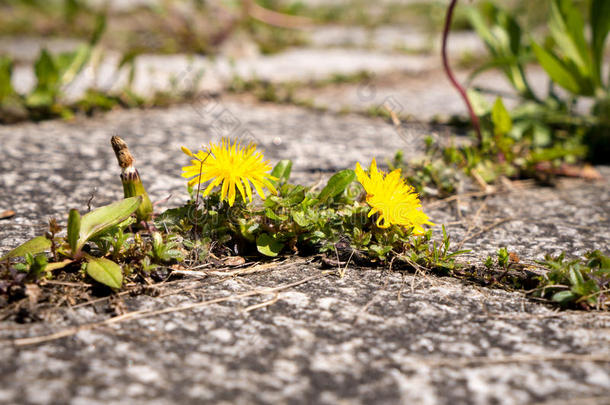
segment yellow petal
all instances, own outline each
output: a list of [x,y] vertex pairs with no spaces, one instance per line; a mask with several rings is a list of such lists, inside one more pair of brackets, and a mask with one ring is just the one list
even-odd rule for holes
[[360,183],[363,183],[363,179],[366,177],[367,177],[359,162],[356,163],[355,171],[357,178]]
[[228,182],[228,197],[229,205],[232,206],[234,205],[236,195],[234,179],[229,179]]
[[207,196],[216,185],[215,182],[211,182],[207,187],[203,193],[203,196]]
[[226,180],[224,180],[222,184],[221,193],[221,202],[223,199],[224,201],[227,194],[228,188],[228,181]]
[[372,179],[373,175],[377,175],[378,173],[378,171],[376,163],[376,159],[374,158],[373,157],[370,167],[371,177]]
[[255,180],[255,181],[252,182],[258,195],[263,199],[265,199],[265,196],[263,191],[261,187],[259,182]]
[[237,179],[237,180],[235,183],[239,191],[243,201],[245,202],[247,201],[246,198],[244,191],[244,190],[241,179]]

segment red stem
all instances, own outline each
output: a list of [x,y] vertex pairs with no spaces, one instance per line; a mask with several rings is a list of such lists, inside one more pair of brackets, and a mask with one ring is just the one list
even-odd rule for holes
[[441,54],[445,72],[452,84],[460,94],[465,103],[467,108],[480,145],[482,142],[482,137],[479,120],[472,106],[465,90],[458,82],[453,73],[449,64],[447,54],[447,43],[453,15],[453,12],[458,0],[452,0],[447,10],[447,11],[443,33]]

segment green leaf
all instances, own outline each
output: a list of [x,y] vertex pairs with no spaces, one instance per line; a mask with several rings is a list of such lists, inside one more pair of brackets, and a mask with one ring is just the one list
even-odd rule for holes
[[170,231],[177,227],[181,226],[181,221],[187,219],[191,219],[192,216],[196,216],[195,207],[192,205],[187,205],[182,207],[169,209],[166,210],[154,219],[154,223],[155,227],[162,230],[166,230]]
[[277,256],[280,252],[284,246],[284,244],[278,241],[267,233],[263,233],[258,236],[256,240],[257,246],[257,250],[262,254],[266,256],[273,257]]
[[0,258],[0,261],[3,261],[9,258],[20,257],[24,256],[28,253],[34,255],[45,251],[51,247],[51,241],[43,236],[38,236],[26,242],[14,249],[9,252]]
[[313,236],[318,237],[316,238],[322,239],[326,238],[326,234],[323,232],[318,230],[313,232]]
[[490,111],[490,107],[488,102],[482,95],[481,93],[473,89],[467,89],[467,95],[472,105],[474,111],[476,115],[481,116],[485,115]]
[[495,102],[492,109],[492,114],[491,118],[494,125],[494,133],[497,135],[506,135],[511,131],[512,127],[512,120],[502,101],[502,100],[499,96]]
[[464,250],[459,250],[451,253],[447,255],[446,254],[446,259],[447,259],[460,255],[467,253],[469,253],[473,250],[469,249],[462,249]]
[[43,49],[38,59],[35,64],[35,73],[37,80],[37,89],[42,89],[49,90],[55,88],[59,79],[59,74],[58,69],[53,59],[46,49]]
[[588,49],[584,33],[584,23],[580,11],[576,8],[571,0],[552,0],[551,5],[549,27],[552,36],[566,58],[570,59],[578,68],[580,72],[583,76],[589,76],[590,71],[589,64]]
[[311,222],[308,220],[304,212],[302,211],[296,211],[292,212],[292,219],[293,219],[295,223],[302,227],[306,227],[310,225]]
[[546,50],[536,43],[532,41],[532,48],[539,63],[551,78],[555,82],[562,87],[574,94],[581,94],[582,90],[577,78],[574,76],[574,72],[561,61],[558,57]]
[[[610,1],[606,0],[592,0],[590,12],[590,22],[592,30],[592,54],[596,78],[598,85],[601,85],[601,79],[603,60],[604,46],[606,38],[610,30]],[[610,86],[610,82],[606,85]]]
[[12,73],[13,63],[11,59],[7,57],[0,56],[0,105],[4,99],[14,94],[14,90],[12,84]]
[[25,269],[27,270],[29,275],[36,279],[47,269],[48,261],[46,255],[42,254],[35,256],[35,257],[28,253],[26,256],[26,264],[29,266]]
[[54,103],[59,91],[59,72],[54,60],[47,50],[43,49],[34,67],[37,84],[35,88],[26,98],[26,103],[28,106],[37,108],[42,107],[50,107]]
[[521,43],[522,31],[520,26],[516,19],[511,15],[503,11],[500,16],[503,23],[503,26],[508,33],[510,50],[514,56],[518,56],[521,50],[522,45]]
[[58,69],[60,76],[60,84],[65,85],[71,83],[79,72],[83,69],[85,65],[88,61],[91,55],[91,49],[89,45],[82,44],[78,47],[76,51],[61,55],[57,60]]
[[26,101],[27,106],[32,107],[49,107],[53,105],[55,96],[53,92],[49,90],[45,89],[37,89],[28,95],[25,101]]
[[292,165],[292,160],[280,160],[275,166],[271,172],[271,175],[277,178],[279,180],[272,180],[271,183],[277,188],[281,184],[288,182],[291,173]]
[[325,202],[327,199],[332,198],[342,193],[347,187],[351,183],[355,180],[356,176],[355,172],[351,169],[345,169],[333,175],[329,180],[327,184],[324,188],[320,193],[318,197],[321,202]]
[[105,258],[98,258],[88,255],[87,256],[86,273],[92,278],[97,281],[112,288],[120,288],[122,284],[123,278],[121,267],[117,263]]
[[136,211],[142,201],[142,196],[136,196],[119,201],[96,209],[81,217],[81,223],[78,242],[76,250],[80,250],[85,243],[90,239],[100,234],[123,221]]
[[579,269],[572,267],[570,267],[569,272],[569,276],[570,282],[574,287],[578,287],[584,284],[584,279]]
[[466,17],[468,18],[470,25],[474,28],[478,35],[485,43],[485,44],[492,55],[497,56],[499,52],[498,51],[498,43],[496,39],[492,33],[487,26],[482,15],[476,8],[472,7],[468,7],[466,10]]
[[49,263],[46,267],[46,271],[52,271],[57,270],[63,268],[72,263],[74,263],[74,260],[69,259],[65,259],[64,261],[58,262]]
[[595,281],[591,279],[590,279],[578,285],[573,286],[571,289],[572,292],[579,296],[588,296],[595,292],[600,290],[599,289]]
[[522,30],[516,19],[509,13],[488,2],[483,4],[487,9],[492,24],[487,24],[483,15],[474,7],[467,8],[467,16],[472,26],[485,43],[492,57],[490,61],[470,75],[469,80],[483,71],[495,66],[502,70],[515,89],[529,98],[531,91],[523,74],[522,64],[530,58],[530,51],[522,45]]
[[271,208],[266,208],[265,211],[265,216],[270,219],[277,221],[284,221],[288,219],[288,217],[284,215],[279,215],[274,212]]
[[373,244],[375,245],[370,245],[370,250],[371,250],[380,258],[384,258],[386,254],[390,252],[392,250],[392,246],[379,245]]
[[101,13],[96,16],[95,27],[89,42],[89,45],[92,47],[96,45],[100,40],[102,35],[106,29],[107,17],[105,14]]
[[154,260],[162,262],[168,262],[174,260],[181,261],[184,257],[184,253],[178,249],[179,246],[174,237],[170,235],[167,236],[166,241],[160,232],[153,232],[152,236],[153,240],[153,250],[149,254]]
[[563,304],[569,303],[577,298],[577,295],[575,294],[571,291],[561,291],[554,294],[551,299],[556,302]]
[[610,257],[604,255],[600,250],[596,250],[588,253],[586,256],[588,259],[587,266],[591,268],[597,267],[601,269],[606,271],[610,270]]
[[70,209],[68,220],[67,239],[73,254],[75,254],[77,250],[78,239],[79,237],[81,217],[77,209]]
[[302,202],[305,198],[305,189],[302,185],[298,185],[292,189],[282,201],[282,205],[287,206],[293,206],[298,204]]

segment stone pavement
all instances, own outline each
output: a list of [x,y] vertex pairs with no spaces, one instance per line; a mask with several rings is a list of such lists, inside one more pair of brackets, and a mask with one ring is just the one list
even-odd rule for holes
[[[141,294],[127,294],[80,306],[42,304],[41,320],[22,324],[10,319],[0,320],[0,404],[279,403],[535,404],[610,404],[610,314],[558,311],[513,292],[491,289],[451,278],[349,267],[343,279],[327,274],[312,258],[291,258],[240,269],[211,269],[205,278],[170,279],[164,287],[143,288]],[[332,172],[377,158],[380,163],[402,148],[407,159],[422,153],[424,136],[433,132],[441,142],[449,138],[448,128],[411,123],[404,126],[404,137],[383,121],[341,111],[363,112],[389,101],[397,112],[416,117],[419,122],[466,112],[439,69],[438,39],[409,27],[325,27],[312,30],[308,47],[268,56],[256,53],[233,60],[223,53],[216,58],[146,55],[137,58],[135,91],[146,96],[160,90],[197,89],[223,95],[165,109],[115,111],[89,119],[79,117],[72,122],[50,121],[0,127],[0,211],[15,210],[16,216],[0,221],[0,254],[45,231],[47,218],[55,217],[64,225],[70,207],[85,211],[91,195],[94,208],[122,197],[118,168],[109,141],[112,134],[125,138],[136,158],[136,164],[154,201],[172,195],[165,207],[178,206],[188,198],[179,169],[189,161],[179,146],[193,149],[227,136],[258,142],[273,165],[278,159],[293,159],[293,182],[311,185],[328,177]],[[610,226],[610,167],[598,167],[603,181],[561,180],[555,188],[523,187],[481,198],[464,197],[452,202],[425,202],[425,210],[437,224],[446,224],[453,241],[472,251],[463,258],[478,263],[504,245],[526,262],[564,251],[575,256],[596,248],[609,254]],[[294,96],[328,108],[328,112],[248,101],[247,97],[221,94],[236,75],[243,79],[261,79],[279,83],[328,79],[338,74],[350,75],[368,71],[373,80],[311,88],[300,86]],[[65,93],[74,99],[93,83],[102,89],[124,87],[127,72],[115,72],[120,55],[109,52],[97,68],[89,67]],[[0,50],[22,61],[31,61],[41,48],[39,39],[0,40]],[[450,42],[452,58],[478,57],[483,49],[472,33],[453,33]],[[31,67],[17,65],[14,83],[20,92],[34,86]],[[502,91],[509,90],[499,74],[490,72],[477,83]],[[60,39],[44,42],[56,51],[77,47],[76,41]],[[115,0],[111,6],[120,9],[158,0]],[[546,78],[535,69],[530,72],[538,89],[545,89]],[[310,4],[327,4],[329,0],[306,0]],[[468,70],[457,71],[462,80]]]
[[[0,347],[2,358],[0,400],[4,403],[194,403],[420,403],[425,404],[608,403],[608,315],[567,312],[559,314],[524,300],[520,295],[470,286],[451,279],[404,276],[384,270],[349,271],[345,279],[323,278],[280,292],[276,303],[261,309],[245,312],[249,306],[264,303],[274,296],[234,299],[222,303],[81,331],[73,336],[19,349],[3,341]],[[268,286],[275,287],[321,273],[314,266],[299,262],[277,265],[260,274],[221,282],[215,279],[186,283],[184,293],[162,298],[143,296],[125,299],[129,310],[182,306]],[[108,318],[101,308],[85,307],[60,312],[53,323],[18,325],[4,322],[0,333],[3,338],[48,334],[75,323],[86,323]]]
[[[107,302],[75,308],[48,308],[44,321],[25,324],[4,320],[0,327],[0,403],[173,403],[208,402],[231,403],[391,403],[456,404],[577,403],[604,404],[610,402],[610,314],[557,311],[513,293],[480,287],[449,278],[391,272],[386,269],[348,269],[344,279],[322,274],[318,264],[296,257],[285,262],[258,265],[249,276],[225,277],[223,273],[177,282],[176,289],[117,298],[125,311],[146,311],[138,318],[74,330],[68,328],[108,320],[117,310]],[[294,159],[294,181],[310,184],[328,176],[331,171],[390,157],[400,146],[409,158],[422,151],[424,134],[432,130],[421,126],[408,128],[404,139],[382,120],[314,112],[294,107],[253,104],[222,98],[160,110],[117,111],[95,118],[0,127],[0,210],[13,209],[17,216],[0,222],[0,254],[42,231],[48,215],[65,222],[69,207],[84,210],[94,188],[94,207],[121,197],[117,166],[108,141],[116,133],[128,141],[153,200],[174,193],[167,206],[176,206],[186,198],[179,168],[187,161],[178,146],[196,147],[220,136],[235,135],[259,141],[271,161]],[[595,184],[577,180],[564,181],[556,188],[528,188],[480,199],[462,199],[456,204],[430,203],[428,211],[437,223],[446,223],[455,242],[500,218],[508,221],[466,242],[472,260],[482,260],[502,245],[528,261],[564,249],[575,255],[596,248],[608,251],[610,220],[610,169],[599,167],[605,179]],[[17,346],[14,339],[49,335],[63,330],[69,336],[27,346]],[[162,309],[172,311],[161,315],[150,312]]]

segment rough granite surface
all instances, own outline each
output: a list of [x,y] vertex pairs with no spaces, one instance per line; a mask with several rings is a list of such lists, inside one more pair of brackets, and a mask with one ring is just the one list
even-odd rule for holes
[[[46,404],[147,403],[366,403],[473,404],[574,403],[606,404],[610,402],[610,314],[557,311],[525,298],[522,294],[484,288],[449,278],[404,274],[383,269],[357,270],[349,268],[343,280],[323,273],[316,264],[297,257],[286,262],[261,265],[249,275],[229,278],[220,273],[200,279],[183,280],[171,296],[147,294],[119,298],[126,311],[146,311],[142,317],[83,329],[62,338],[20,347],[14,339],[46,335],[111,318],[107,303],[52,310],[46,321],[23,324],[0,321],[0,403]],[[258,140],[271,161],[294,159],[294,180],[313,184],[335,170],[390,157],[400,146],[410,158],[421,151],[426,127],[408,128],[404,139],[382,120],[317,113],[297,108],[249,104],[219,99],[162,110],[118,111],[93,119],[0,127],[0,210],[13,209],[17,215],[0,222],[0,254],[44,230],[46,218],[54,215],[64,222],[69,208],[84,209],[94,189],[93,207],[102,205],[122,196],[116,163],[108,139],[116,133],[128,142],[153,200],[174,193],[167,206],[179,205],[186,195],[179,172],[188,159],[179,151],[180,144],[193,148],[225,135]],[[506,193],[448,203],[429,203],[427,210],[437,223],[446,223],[455,242],[474,235],[465,245],[479,261],[503,245],[526,261],[565,249],[574,255],[597,247],[607,253],[610,236],[610,169],[598,167],[605,179],[599,182],[563,181],[555,188],[522,188]],[[150,311],[194,305],[189,309],[153,315]],[[264,290],[310,278],[307,282],[273,291]],[[499,218],[507,221],[477,235]]]

